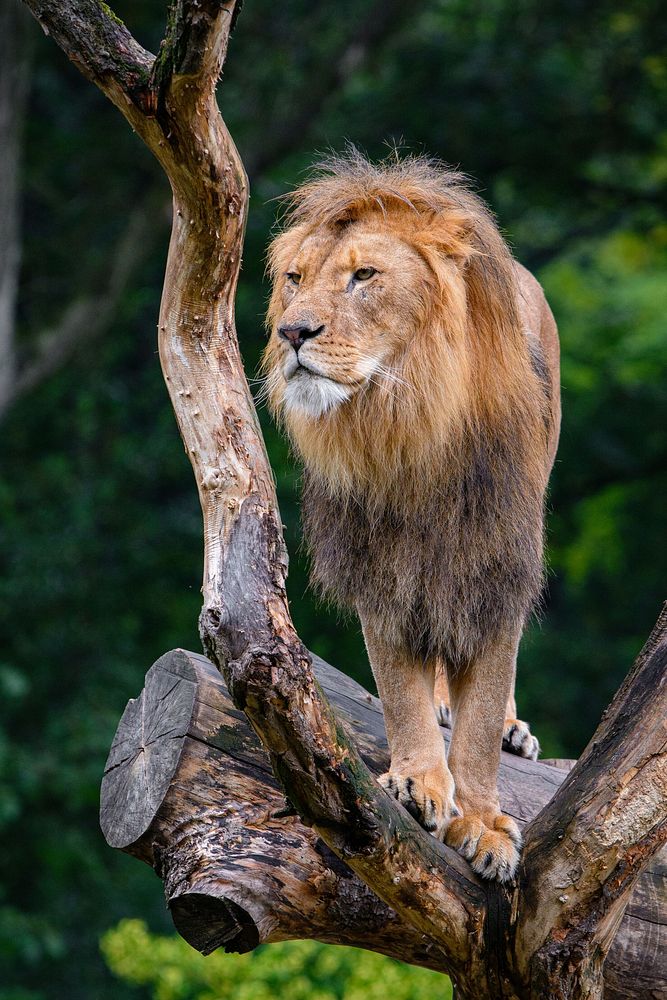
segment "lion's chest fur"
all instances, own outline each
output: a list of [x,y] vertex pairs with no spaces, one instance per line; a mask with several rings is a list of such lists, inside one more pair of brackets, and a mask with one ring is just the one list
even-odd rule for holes
[[[303,523],[312,558],[312,579],[337,603],[357,610],[361,617],[374,619],[389,642],[419,658],[440,656],[455,668],[470,662],[505,626],[523,622],[539,595],[542,581],[542,496],[529,486],[510,444],[498,439],[475,444],[455,475],[444,468],[435,473],[421,492],[412,489],[413,502],[370,499],[363,494],[331,494],[320,480],[306,472],[303,493]],[[400,487],[393,496],[401,497]]]

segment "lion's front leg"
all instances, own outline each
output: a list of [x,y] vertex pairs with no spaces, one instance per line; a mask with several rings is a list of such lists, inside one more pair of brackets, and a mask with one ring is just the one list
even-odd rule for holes
[[410,812],[424,828],[442,840],[453,817],[460,815],[454,800],[454,783],[447,762],[444,743],[434,711],[433,696],[435,665],[422,664],[405,652],[394,649],[383,638],[379,627],[367,619],[362,619],[362,625],[369,657],[382,703],[391,757],[390,770],[379,778],[380,784]]
[[507,881],[513,877],[518,863],[522,837],[513,819],[501,813],[497,788],[497,781],[507,702],[512,691],[520,628],[499,638],[482,656],[464,670],[448,672],[453,724],[453,730],[449,756],[449,764],[456,786],[456,801],[463,815],[453,820],[447,831],[446,842],[466,858],[477,873],[486,878]]

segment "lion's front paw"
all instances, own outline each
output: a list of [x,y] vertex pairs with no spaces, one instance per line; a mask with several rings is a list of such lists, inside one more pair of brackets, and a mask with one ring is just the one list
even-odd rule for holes
[[388,772],[377,779],[388,794],[399,801],[423,827],[441,841],[453,816],[460,816],[460,811],[454,802],[454,782],[445,766],[408,775],[393,771]]
[[495,817],[492,828],[486,825],[479,816],[471,813],[452,820],[447,830],[445,842],[469,861],[474,871],[484,878],[505,882],[510,881],[514,876],[519,860],[521,844],[521,834],[515,823],[510,817],[500,814]]
[[502,746],[503,750],[531,760],[537,760],[540,750],[539,742],[536,737],[532,735],[528,723],[515,719],[506,719],[503,735]]

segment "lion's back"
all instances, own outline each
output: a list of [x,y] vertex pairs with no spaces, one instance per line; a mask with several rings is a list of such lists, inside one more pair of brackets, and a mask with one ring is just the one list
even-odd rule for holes
[[561,417],[560,384],[560,349],[557,326],[541,285],[531,272],[517,262],[515,264],[519,309],[529,344],[537,346],[537,350],[534,356],[540,359],[543,365],[543,375],[550,402],[550,421],[548,451],[548,470],[552,468],[558,443]]

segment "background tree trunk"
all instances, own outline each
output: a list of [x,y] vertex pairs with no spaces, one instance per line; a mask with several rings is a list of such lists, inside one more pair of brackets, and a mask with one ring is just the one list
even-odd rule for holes
[[4,0],[0,6],[0,246],[3,250],[0,254],[0,414],[13,389],[17,364],[15,337],[16,304],[20,258],[19,168],[21,144],[30,73],[30,37],[27,12],[19,0]]

